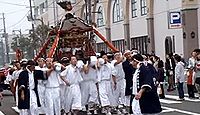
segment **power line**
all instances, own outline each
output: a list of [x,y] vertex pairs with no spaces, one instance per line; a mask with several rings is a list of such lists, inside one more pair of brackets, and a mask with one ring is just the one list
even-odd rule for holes
[[26,8],[22,9],[16,10],[15,11],[5,12],[6,15],[8,15],[20,12],[20,11],[24,11]]
[[18,6],[24,6],[22,7],[27,6],[27,5],[18,4],[6,2],[0,1],[0,3],[5,4],[13,5]]
[[21,23],[27,16],[29,12],[29,10],[19,21],[12,25],[8,27],[8,29],[17,25]]

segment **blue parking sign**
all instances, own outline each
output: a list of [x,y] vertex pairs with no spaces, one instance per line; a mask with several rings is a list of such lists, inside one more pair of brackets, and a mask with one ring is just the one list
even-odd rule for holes
[[182,24],[181,21],[181,15],[180,11],[176,11],[178,12],[170,12],[169,15],[169,28],[175,29],[176,28],[180,28]]

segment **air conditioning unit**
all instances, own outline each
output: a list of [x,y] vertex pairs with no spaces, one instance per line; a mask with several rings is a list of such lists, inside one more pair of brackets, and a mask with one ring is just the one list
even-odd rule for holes
[[197,6],[198,4],[198,0],[182,0],[182,6],[185,7],[192,6],[190,7],[194,6]]

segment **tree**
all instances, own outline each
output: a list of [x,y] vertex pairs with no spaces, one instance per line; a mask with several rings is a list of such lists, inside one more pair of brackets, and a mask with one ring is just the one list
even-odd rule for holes
[[[22,57],[30,59],[29,55],[25,55],[28,54],[32,51],[30,51],[31,43],[31,39],[29,37],[19,36],[21,37],[17,36],[13,38],[12,39],[11,47],[15,52],[17,49],[21,49],[20,50],[24,56]],[[17,42],[19,42],[18,45],[17,47]]]
[[[46,25],[38,25],[35,30],[35,41],[38,43],[34,45],[39,45],[39,47],[43,47],[42,46],[45,42],[47,40],[47,36],[49,29],[50,28]],[[40,44],[38,44],[39,41]]]

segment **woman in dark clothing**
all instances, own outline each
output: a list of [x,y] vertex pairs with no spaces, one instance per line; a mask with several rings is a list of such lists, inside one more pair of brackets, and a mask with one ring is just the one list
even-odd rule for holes
[[161,99],[165,98],[164,89],[163,85],[165,76],[164,75],[164,67],[163,69],[164,65],[162,60],[161,59],[158,63],[158,77],[157,75],[158,84],[160,85],[161,91],[159,95],[159,96]]
[[175,90],[174,85],[175,87],[175,75],[174,77],[175,73],[174,75],[175,71],[174,72],[176,64],[174,59],[173,54],[168,54],[166,58],[165,66],[166,72],[167,77],[168,75],[168,87],[167,91],[171,91]]

